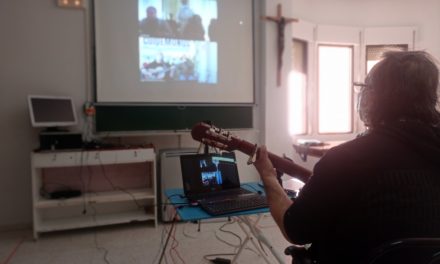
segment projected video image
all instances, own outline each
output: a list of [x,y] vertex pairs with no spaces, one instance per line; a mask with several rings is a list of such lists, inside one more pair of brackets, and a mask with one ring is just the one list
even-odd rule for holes
[[200,160],[201,178],[203,186],[208,187],[212,187],[223,184],[222,183],[222,174],[218,166],[219,166],[219,160],[217,159],[210,159],[206,160]]
[[217,0],[138,0],[139,35],[139,65],[141,82],[157,81],[190,81],[200,83],[217,83],[218,55],[218,43],[216,42]]

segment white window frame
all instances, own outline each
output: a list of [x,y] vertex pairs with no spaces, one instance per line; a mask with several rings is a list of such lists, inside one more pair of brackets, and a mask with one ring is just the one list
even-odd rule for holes
[[[305,86],[300,88],[304,88],[304,91],[300,90],[298,91],[296,86],[298,80],[294,73],[296,69],[292,66],[292,70],[289,74],[288,85],[288,114],[288,119],[289,133],[296,135],[307,135],[309,131],[307,130],[309,129],[308,124],[310,123],[308,120],[309,116],[307,112],[308,111],[307,102],[308,98],[309,98],[307,89],[308,85],[308,55],[310,48],[308,42],[300,39],[294,38],[292,42],[294,48],[294,42],[299,42],[304,44],[304,49],[307,53],[302,55],[305,61],[306,67],[302,73],[305,73],[305,77],[302,84]],[[302,126],[298,124],[292,124],[299,113],[293,113],[298,109],[297,100],[290,101],[291,97],[299,94],[304,95],[305,98],[298,99],[303,102],[300,103],[301,109],[299,114],[305,114],[300,119],[300,123],[304,124],[303,131],[295,131],[295,126]],[[293,56],[295,56],[296,52],[292,52]],[[294,63],[291,64],[294,65]]]
[[353,46],[353,82],[363,82],[365,78],[366,66],[366,45],[390,45],[407,44],[409,50],[415,50],[417,41],[417,27],[370,27],[366,28],[325,25],[318,25],[307,21],[301,20],[292,27],[292,34],[293,38],[307,42],[307,93],[307,103],[306,118],[308,123],[306,128],[307,134],[297,135],[292,135],[295,142],[298,139],[316,139],[324,141],[349,140],[354,138],[359,133],[365,130],[363,123],[359,119],[356,107],[358,98],[357,94],[352,89],[352,123],[353,131],[349,133],[323,134],[318,134],[318,102],[317,98],[318,92],[318,77],[317,73],[318,69],[318,47],[320,44],[329,45]]
[[[310,95],[312,87],[314,87],[316,79],[313,78],[314,73],[313,69],[314,65],[315,55],[314,49],[315,29],[316,25],[312,23],[302,20],[297,22],[299,23],[295,23],[295,26],[291,27],[293,32],[292,36],[296,39],[303,41],[307,44],[307,53],[306,57],[307,59],[307,63],[306,90],[306,113],[307,117],[306,118],[307,122],[305,130],[307,134],[293,135],[291,136],[298,137],[309,137],[312,131],[312,122],[311,118],[314,114],[313,112],[316,107],[317,102]],[[288,120],[289,123],[293,120]]]

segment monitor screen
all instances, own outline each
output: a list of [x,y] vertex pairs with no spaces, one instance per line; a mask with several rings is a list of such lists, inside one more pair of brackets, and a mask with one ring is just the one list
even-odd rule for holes
[[229,189],[240,187],[240,183],[235,155],[233,152],[227,152],[220,154],[215,153],[205,154],[184,155],[180,156],[183,184],[185,193],[190,195]]
[[70,126],[75,125],[77,121],[75,109],[72,98],[68,97],[52,96],[41,96],[29,95],[28,98],[29,108],[32,126],[35,127],[47,127]]

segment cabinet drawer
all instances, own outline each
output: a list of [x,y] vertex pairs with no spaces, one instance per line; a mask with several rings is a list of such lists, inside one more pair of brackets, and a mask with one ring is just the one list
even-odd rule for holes
[[32,156],[32,160],[34,168],[51,167],[76,166],[81,164],[80,160],[78,160],[82,157],[75,152],[64,153],[60,152],[54,152],[52,153],[34,153]]
[[155,161],[154,149],[125,149],[123,150],[82,151],[68,152],[56,152],[34,153],[32,155],[32,160],[34,168],[51,167],[77,166],[92,165],[114,164],[129,163],[133,163],[149,161]]

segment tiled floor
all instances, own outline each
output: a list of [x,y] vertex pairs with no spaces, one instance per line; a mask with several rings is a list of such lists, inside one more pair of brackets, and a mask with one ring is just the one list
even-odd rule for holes
[[[156,228],[148,224],[132,224],[126,225],[43,234],[37,241],[33,241],[31,231],[13,231],[0,233],[0,264],[38,263],[51,264],[88,264],[109,263],[114,264],[135,263],[158,264],[162,244],[166,239],[165,227],[168,231],[171,225],[161,224]],[[197,225],[192,223],[180,223],[176,225],[175,234],[175,240],[171,237],[165,256],[161,263],[168,264],[185,264],[211,263],[204,259],[204,255],[220,253],[233,253],[237,250],[233,246],[239,244],[239,239],[228,232],[218,230],[226,222],[206,223],[201,224],[201,231],[197,232]],[[260,228],[274,247],[281,255],[288,243],[283,237],[270,216],[265,215],[258,224]],[[252,244],[248,243],[247,247],[240,256],[238,263],[250,263],[254,264],[265,263]],[[236,223],[225,225],[222,230],[234,232],[243,239],[244,235]],[[271,264],[276,262],[266,247]],[[223,257],[231,259],[232,255]],[[284,262],[289,263],[288,257]]]

